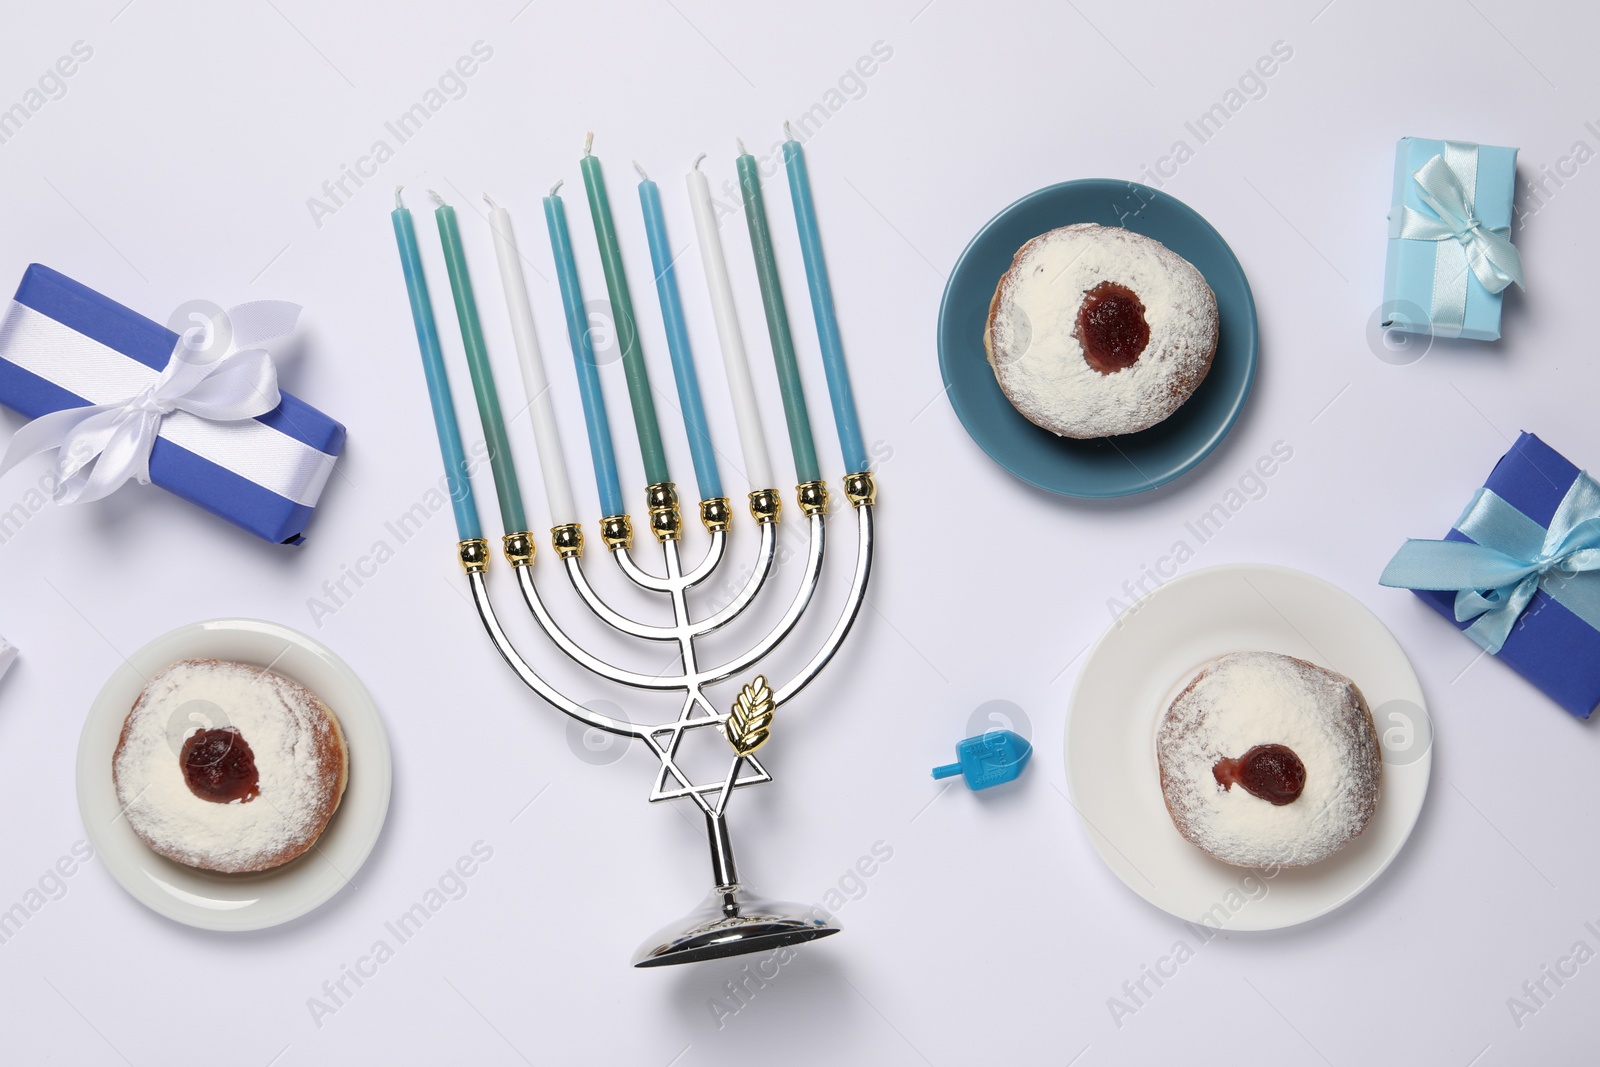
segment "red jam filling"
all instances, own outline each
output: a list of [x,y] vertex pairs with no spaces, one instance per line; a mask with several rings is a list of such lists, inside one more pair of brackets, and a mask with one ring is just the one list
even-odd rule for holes
[[252,750],[236,728],[201,729],[184,741],[180,759],[186,782],[192,793],[200,799],[216,803],[247,802],[259,795],[259,776]]
[[1215,780],[1227,791],[1236,782],[1252,795],[1278,806],[1289,804],[1301,796],[1305,785],[1306,771],[1303,763],[1293,750],[1278,743],[1254,746],[1238,758],[1223,758],[1213,766]]
[[1094,370],[1107,375],[1131,366],[1147,346],[1150,334],[1143,304],[1131,290],[1117,283],[1106,281],[1097,285],[1085,295],[1076,319],[1077,337],[1083,349],[1086,361]]

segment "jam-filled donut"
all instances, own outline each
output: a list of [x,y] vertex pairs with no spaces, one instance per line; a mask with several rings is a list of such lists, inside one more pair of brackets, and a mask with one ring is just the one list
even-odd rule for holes
[[1376,809],[1381,777],[1381,747],[1367,702],[1352,680],[1313,663],[1277,653],[1254,651],[1224,655],[1206,664],[1173,701],[1158,727],[1156,747],[1163,795],[1175,826],[1187,840],[1222,862],[1249,867],[1299,867],[1316,863],[1348,844],[1366,829]]
[[348,779],[348,754],[338,718],[316,695],[298,684],[255,666],[216,660],[182,660],[151,677],[126,718],[112,764],[119,804],[132,829],[155,853],[188,866],[224,873],[255,872],[281,866],[306,852],[324,832],[342,796]]
[[986,353],[1000,387],[1015,408],[1033,423],[1062,437],[1095,438],[1139,432],[1168,418],[1192,395],[1211,367],[1218,339],[1218,315],[1214,294],[1196,267],[1155,240],[1125,229],[1078,223],[1050,231],[1024,244],[1002,277],[991,302],[985,335]]

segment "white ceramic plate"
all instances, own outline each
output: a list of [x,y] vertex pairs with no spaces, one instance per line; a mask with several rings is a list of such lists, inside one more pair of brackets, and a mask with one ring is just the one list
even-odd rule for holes
[[[1199,571],[1167,583],[1130,609],[1098,642],[1083,669],[1073,695],[1066,737],[1066,760],[1071,798],[1100,856],[1127,885],[1152,904],[1184,920],[1232,930],[1267,930],[1302,923],[1342,905],[1371,884],[1400,851],[1421,812],[1431,769],[1431,735],[1420,685],[1402,649],[1377,617],[1350,595],[1319,578],[1291,569],[1260,565],[1229,565]],[[1268,650],[1307,659],[1351,677],[1368,699],[1383,746],[1383,775],[1377,813],[1362,836],[1329,858],[1307,868],[1260,871],[1219,863],[1185,840],[1173,825],[1163,801],[1155,752],[1155,730],[1171,699],[1202,663],[1218,655],[1243,650]]]
[[[293,629],[265,621],[226,619],[192,624],[167,633],[144,646],[110,677],[92,705],[80,739],[77,764],[77,790],[83,822],[98,856],[117,881],[140,902],[168,918],[199,928],[230,931],[261,929],[286,922],[319,907],[352,879],[376,844],[387,813],[393,776],[388,738],[371,696],[353,671],[326,647]],[[175,661],[190,658],[213,658],[263,666],[314,691],[339,717],[351,759],[346,792],[329,826],[312,850],[283,867],[255,874],[229,875],[206,872],[169,861],[148,849],[121,816],[110,768],[124,720],[150,675]]]

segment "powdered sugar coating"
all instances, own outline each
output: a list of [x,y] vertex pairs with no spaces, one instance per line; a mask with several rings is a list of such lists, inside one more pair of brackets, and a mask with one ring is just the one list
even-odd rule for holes
[[[1215,296],[1196,267],[1157,241],[1127,230],[1090,224],[1075,224],[1050,231],[1024,244],[996,289],[985,334],[986,351],[998,383],[1016,409],[1032,422],[1063,437],[1092,438],[1137,432],[1165,420],[1192,395],[1210,368],[1219,335]],[[1131,366],[1106,375],[1089,366],[1077,334],[1077,316],[1085,294],[1108,280],[1132,291],[1144,305],[1150,343]]]
[[[1223,862],[1250,867],[1303,867],[1326,858],[1363,832],[1375,812],[1381,777],[1381,749],[1369,708],[1359,689],[1346,677],[1303,660],[1271,652],[1241,652],[1222,656],[1206,664],[1173,702],[1157,730],[1157,754],[1164,797],[1175,825],[1186,839]],[[1238,757],[1260,744],[1280,744],[1292,749],[1306,767],[1306,783],[1300,798],[1281,807],[1254,796],[1239,784],[1224,790],[1212,771],[1218,759]]]
[[[215,660],[187,660],[170,665],[151,678],[127,717],[112,764],[118,800],[132,829],[156,853],[189,866],[227,873],[257,872],[281,865],[305,852],[323,832],[343,793],[349,768],[342,733],[334,715],[309,689],[257,667]],[[251,748],[259,775],[259,795],[248,801],[217,804],[194,795],[185,778],[179,753],[183,739],[208,726],[232,726]],[[198,721],[207,712],[213,706],[225,720],[221,723]]]

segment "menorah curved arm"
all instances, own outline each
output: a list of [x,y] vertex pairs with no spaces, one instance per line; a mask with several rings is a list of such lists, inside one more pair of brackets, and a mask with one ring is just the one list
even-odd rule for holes
[[693,625],[693,632],[696,637],[714,632],[734,620],[753,602],[770,573],[775,558],[777,522],[765,522],[759,524],[761,538],[757,559],[744,586],[734,598],[720,610]]
[[592,711],[562,694],[535,672],[518,654],[500,625],[491,604],[482,571],[467,574],[473,600],[485,628],[498,651],[522,681],[541,698],[561,712],[594,728],[625,736],[645,738],[645,730],[636,724]]
[[621,614],[607,604],[593,588],[582,568],[580,556],[572,555],[563,560],[572,585],[590,609],[605,623],[621,632],[643,639],[663,641],[680,640],[681,632],[676,626],[662,626],[639,622]]
[[825,515],[820,510],[808,516],[809,544],[807,561],[800,585],[786,613],[766,636],[750,649],[719,667],[696,672],[694,676],[699,684],[706,685],[727,679],[757,662],[766,655],[791,632],[808,606],[817,586],[826,544]]
[[874,545],[873,504],[869,502],[857,507],[858,529],[858,556],[845,608],[825,642],[809,663],[793,678],[774,693],[774,706],[780,706],[804,689],[824,668],[838,650],[860,612],[870,575]]
[[711,533],[711,541],[706,554],[698,566],[684,576],[682,580],[684,587],[693,587],[708,578],[722,560],[726,544],[726,531],[717,530]]
[[644,588],[660,592],[668,592],[671,588],[670,580],[655,575],[643,569],[633,560],[630,549],[626,546],[620,546],[611,553],[621,569],[629,580]]
[[617,667],[600,660],[573,641],[555,621],[544,604],[534,583],[530,566],[516,566],[519,584],[529,607],[544,631],[560,649],[576,662],[597,675],[619,683],[647,690],[670,691],[683,689],[686,680],[684,675],[651,676]]
[[710,574],[721,561],[726,546],[726,531],[718,530],[711,533],[711,541],[704,558],[698,566],[686,576],[681,575],[661,577],[643,569],[633,558],[628,546],[619,546],[613,553],[620,567],[630,580],[644,588],[660,592],[672,592],[674,588],[697,584]]

